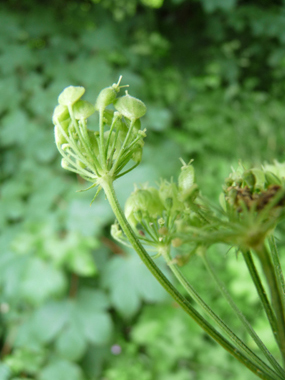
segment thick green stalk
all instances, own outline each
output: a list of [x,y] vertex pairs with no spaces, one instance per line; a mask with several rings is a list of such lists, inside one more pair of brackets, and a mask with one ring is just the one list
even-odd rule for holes
[[219,289],[221,293],[225,298],[238,318],[239,318],[246,330],[255,342],[269,362],[273,367],[281,376],[285,377],[285,372],[270,352],[261,340],[252,327],[241,311],[238,307],[225,287],[217,275],[214,269],[209,261],[205,252],[200,255],[201,256],[205,266],[208,271],[212,277]]
[[204,331],[236,358],[254,373],[262,379],[267,380],[280,379],[280,377],[271,370],[266,371],[266,372],[254,363],[238,350],[202,317],[187,300],[185,297],[183,297],[164,275],[149,256],[135,235],[135,234],[127,221],[123,212],[119,204],[114,190],[112,178],[105,176],[107,177],[101,178],[101,185],[104,190],[111,207],[123,231],[133,247],[143,262],[154,276],[164,288],[181,307],[188,315],[192,317],[195,322],[202,327]]

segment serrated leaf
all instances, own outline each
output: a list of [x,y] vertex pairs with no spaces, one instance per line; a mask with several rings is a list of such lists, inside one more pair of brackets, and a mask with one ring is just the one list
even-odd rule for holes
[[116,257],[111,260],[104,275],[104,284],[109,288],[111,295],[111,300],[116,309],[124,316],[129,317],[135,314],[139,309],[142,300],[153,302],[157,302],[165,300],[167,296],[166,293],[160,285],[153,277],[136,254],[132,253],[126,258]]
[[113,326],[112,321],[108,313],[103,312],[108,308],[110,304],[109,300],[104,293],[100,291],[96,291],[89,289],[84,289],[79,292],[76,303],[76,315],[86,339],[91,343],[100,345],[106,343],[110,340],[111,335]]

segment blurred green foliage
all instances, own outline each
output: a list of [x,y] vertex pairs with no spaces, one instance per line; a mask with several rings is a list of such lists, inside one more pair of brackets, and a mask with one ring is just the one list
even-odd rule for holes
[[[58,95],[66,85],[81,85],[87,88],[89,100],[94,101],[100,89],[115,82],[123,74],[123,84],[130,83],[131,93],[144,101],[149,109],[143,125],[149,130],[142,165],[115,186],[123,203],[132,190],[133,183],[154,182],[161,176],[177,176],[180,156],[187,160],[193,157],[199,183],[205,194],[217,199],[224,178],[239,159],[256,164],[274,158],[284,161],[285,119],[284,97],[285,69],[285,1],[191,0],[118,0],[68,1],[5,0],[0,4],[0,178],[1,184],[0,213],[0,327],[1,349],[0,379],[75,380],[163,380],[207,379],[210,372],[213,379],[248,379],[253,377],[215,345],[172,303],[132,252],[124,251],[109,238],[109,226],[113,219],[112,213],[102,195],[90,208],[91,194],[74,192],[87,186],[81,180],[62,172],[52,133],[51,116]],[[250,320],[258,313],[257,329],[263,333],[269,346],[272,338],[266,335],[262,315],[242,269],[238,270],[234,253],[226,255],[222,246],[211,254],[240,305],[249,305],[245,312]],[[195,259],[187,270],[196,284],[224,318],[231,319],[217,291],[210,289],[201,264]]]

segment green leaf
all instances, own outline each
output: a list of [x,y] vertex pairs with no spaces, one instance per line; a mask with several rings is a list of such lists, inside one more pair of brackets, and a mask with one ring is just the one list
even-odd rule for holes
[[144,5],[154,8],[160,8],[163,4],[164,0],[141,0],[141,3]]
[[13,373],[19,373],[23,372],[35,375],[43,365],[45,360],[45,351],[42,349],[33,349],[24,347],[20,347],[13,351],[13,353],[5,357],[5,362],[9,367]]
[[103,291],[99,290],[95,290],[87,288],[83,288],[78,292],[77,301],[79,310],[83,310],[85,312],[90,313],[94,313],[96,314],[99,310],[99,312],[104,311],[110,307],[110,301],[109,299]]
[[79,366],[75,364],[65,360],[56,360],[47,365],[40,373],[39,376],[39,380],[83,380],[83,375]]
[[113,219],[113,215],[111,210],[107,202],[103,201],[95,201],[90,208],[90,196],[85,200],[75,200],[70,204],[69,209],[67,221],[67,228],[71,231],[81,232],[85,236],[92,236],[96,235],[100,233],[102,227]]
[[96,291],[89,289],[84,289],[79,292],[76,302],[76,314],[85,337],[90,343],[101,345],[109,342],[113,328],[112,320],[109,315],[105,310],[110,306],[109,300],[104,293],[100,291]]
[[72,322],[64,328],[56,342],[55,347],[56,351],[62,358],[67,359],[71,361],[76,361],[80,359],[83,355],[87,347],[86,342],[85,336],[81,333],[81,329],[76,323]]
[[50,264],[38,258],[32,258],[24,274],[22,279],[21,294],[28,302],[35,304],[41,303],[49,297],[61,294],[65,291],[67,285],[65,277],[61,271],[55,268]]
[[82,323],[82,327],[85,337],[90,343],[98,345],[106,344],[109,342],[112,335],[113,327],[112,321],[110,317],[107,313],[99,312],[95,314],[86,314],[80,313]]
[[68,322],[71,310],[70,305],[67,301],[58,302],[51,302],[43,306],[35,312],[35,314],[32,320],[32,331],[35,338],[42,343],[50,343],[59,333]]
[[80,251],[73,251],[69,258],[68,262],[68,266],[72,272],[73,272],[81,276],[86,277],[95,275],[97,271],[96,268],[94,260],[90,252],[86,251],[78,252]]
[[166,293],[160,285],[156,281],[142,263],[136,254],[132,253],[125,258],[119,257],[113,258],[108,265],[104,274],[104,284],[110,289],[112,305],[125,317],[130,317],[136,313],[140,307],[142,299],[149,302],[165,301],[166,297]]

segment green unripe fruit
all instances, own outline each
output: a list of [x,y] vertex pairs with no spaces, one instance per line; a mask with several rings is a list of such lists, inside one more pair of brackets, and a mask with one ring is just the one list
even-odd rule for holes
[[182,166],[180,176],[179,174],[178,181],[178,185],[179,195],[182,201],[186,200],[190,195],[193,191],[193,187],[195,179],[195,175],[193,166],[191,165],[184,165],[186,166]]
[[65,137],[63,135],[59,129],[58,125],[57,127],[56,125],[54,128],[55,141],[58,148],[59,147],[63,144],[67,143],[67,141]]
[[162,182],[159,189],[159,195],[165,208],[168,210],[178,211],[182,211],[184,209],[184,205],[179,201],[178,196],[178,190],[176,184],[172,182],[162,181]]
[[95,108],[98,110],[104,110],[107,106],[111,104],[116,100],[117,94],[119,90],[112,86],[102,89],[98,96],[95,103]]
[[53,113],[52,120],[54,125],[57,123],[70,118],[69,112],[67,107],[63,105],[60,105],[56,106]]
[[136,163],[140,163],[142,158],[142,153],[143,151],[142,146],[138,146],[140,147],[136,148],[132,155],[132,160]]
[[78,100],[73,106],[73,110],[75,119],[80,120],[84,120],[91,116],[95,111],[95,109],[93,105],[90,102],[82,100]]
[[140,118],[145,115],[146,111],[146,107],[144,103],[138,99],[131,96],[127,94],[127,95],[124,96],[117,99],[114,103],[114,105],[115,109],[128,119],[133,120],[139,119]]
[[162,213],[164,209],[159,196],[157,189],[150,188],[148,189],[139,189],[132,193],[128,199],[125,205],[125,214],[127,219],[133,223],[134,223],[134,217],[137,221],[136,214],[139,212],[142,216],[147,215],[151,218],[155,219]]
[[70,119],[68,119],[66,120],[61,122],[59,127],[59,125],[55,125],[54,129],[54,133],[55,137],[56,145],[59,146],[68,142],[62,132],[60,128],[60,127],[61,126],[64,131],[67,135],[68,137],[68,130],[70,123]]
[[59,95],[58,100],[59,104],[62,105],[66,106],[70,106],[80,99],[85,92],[85,88],[80,86],[70,86],[66,88],[65,88],[61,94]]

